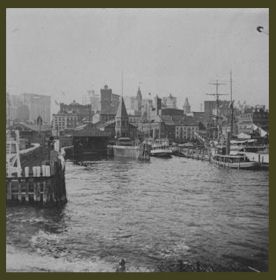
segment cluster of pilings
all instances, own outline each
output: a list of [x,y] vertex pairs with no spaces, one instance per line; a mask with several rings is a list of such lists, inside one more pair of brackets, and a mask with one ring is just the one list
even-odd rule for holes
[[6,198],[8,204],[27,203],[45,206],[54,205],[61,205],[67,203],[65,181],[65,166],[63,157],[57,151],[51,151],[49,155],[50,159],[44,162],[43,166],[25,166],[23,173],[12,177],[6,177]]

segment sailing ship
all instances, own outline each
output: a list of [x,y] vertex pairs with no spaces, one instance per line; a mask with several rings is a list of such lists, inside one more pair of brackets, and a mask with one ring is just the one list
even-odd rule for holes
[[[224,141],[219,141],[221,140],[219,136],[217,138],[217,142],[211,150],[211,162],[217,164],[215,165],[226,167],[238,169],[255,169],[260,167],[260,155],[257,160],[253,160],[253,157],[246,152],[246,148],[252,146],[256,140],[248,139],[243,141],[235,140],[231,140],[233,132],[233,118],[234,120],[233,111],[232,88],[232,73],[230,73],[230,89],[231,99],[230,103],[231,113],[231,126],[226,138]],[[217,81],[216,86],[217,92],[216,90],[217,108],[217,127],[219,133],[218,116],[218,109],[219,99],[218,88],[219,83]]]

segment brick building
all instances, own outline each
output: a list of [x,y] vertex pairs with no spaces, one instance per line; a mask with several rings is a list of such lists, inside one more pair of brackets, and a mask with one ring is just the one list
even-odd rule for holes
[[78,116],[78,120],[79,122],[86,121],[91,121],[92,119],[92,115],[91,104],[89,104],[83,105],[78,103],[74,100],[72,103],[68,104],[61,103],[60,105],[60,109],[59,113],[62,114],[67,114],[76,115]]
[[105,85],[103,89],[100,90],[101,94],[101,104],[100,119],[103,123],[104,122],[114,119],[117,112],[118,107],[120,102],[120,96],[112,93],[112,89]]
[[188,117],[184,117],[182,120],[178,121],[175,122],[175,141],[178,142],[184,142],[197,139],[196,138],[195,133],[198,133],[199,131],[199,124],[196,120],[195,118],[186,116]]
[[53,126],[53,130],[55,130],[58,136],[59,132],[69,129],[72,129],[76,127],[78,123],[79,119],[79,115],[74,113],[70,113],[64,112],[65,113],[61,113],[53,114],[53,121],[52,119]]

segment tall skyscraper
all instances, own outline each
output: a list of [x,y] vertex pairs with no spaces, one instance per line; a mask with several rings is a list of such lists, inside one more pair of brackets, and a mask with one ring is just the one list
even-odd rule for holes
[[120,102],[120,96],[112,93],[112,89],[108,88],[107,84],[103,87],[105,88],[100,90],[101,94],[101,110],[100,115],[101,121],[107,121],[113,119],[114,119],[115,116]]
[[36,94],[28,93],[24,93],[23,96],[23,104],[27,106],[28,106],[29,112],[29,120],[35,123],[36,123],[38,117],[40,116],[42,119],[43,123],[50,124],[51,112],[51,97],[49,96]]

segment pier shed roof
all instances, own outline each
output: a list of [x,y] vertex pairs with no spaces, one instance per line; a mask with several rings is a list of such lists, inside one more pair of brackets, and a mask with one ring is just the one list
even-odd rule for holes
[[85,126],[84,125],[81,129],[75,130],[73,132],[73,137],[110,137],[110,132],[104,131],[103,131],[99,129],[94,125],[90,123]]

